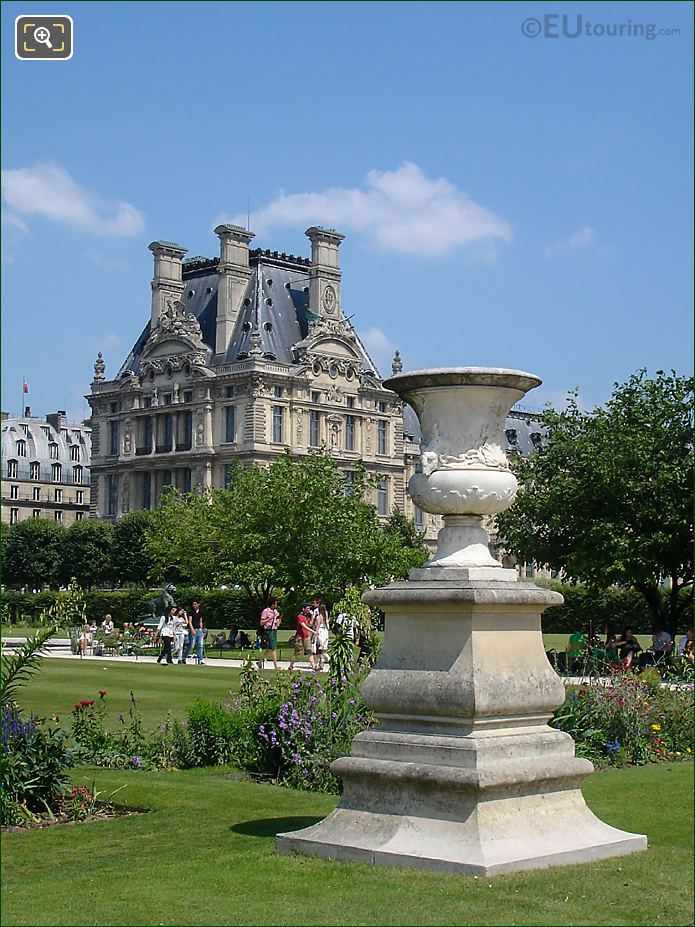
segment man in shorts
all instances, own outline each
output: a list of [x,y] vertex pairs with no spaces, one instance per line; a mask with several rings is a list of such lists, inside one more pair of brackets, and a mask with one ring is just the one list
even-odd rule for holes
[[277,630],[281,623],[281,617],[277,607],[277,600],[271,599],[266,607],[263,611],[260,618],[260,626],[265,642],[264,660],[269,657],[272,659],[275,670],[279,669],[277,661]]
[[310,606],[305,606],[301,611],[297,618],[297,629],[294,642],[294,652],[289,666],[289,670],[293,669],[296,659],[305,655],[307,656],[312,670],[315,666],[315,663],[311,639],[313,632],[311,625],[312,621],[312,612]]

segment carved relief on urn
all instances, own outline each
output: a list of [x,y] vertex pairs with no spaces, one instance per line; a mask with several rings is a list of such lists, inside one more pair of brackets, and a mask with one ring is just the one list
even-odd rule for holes
[[469,567],[502,567],[489,553],[487,533],[482,526],[483,518],[504,511],[514,501],[518,483],[509,468],[504,448],[504,427],[508,412],[528,391],[542,383],[538,377],[521,371],[492,368],[464,367],[399,374],[384,382],[384,386],[394,391],[414,409],[420,422],[422,436],[421,451],[422,472],[414,474],[409,483],[409,490],[414,503],[424,511],[444,516],[444,526],[439,533],[437,553],[426,566]]

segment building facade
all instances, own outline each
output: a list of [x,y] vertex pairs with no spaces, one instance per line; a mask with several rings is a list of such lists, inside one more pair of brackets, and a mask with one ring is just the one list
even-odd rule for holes
[[28,518],[48,518],[62,524],[69,525],[87,516],[90,510],[91,460],[90,428],[82,424],[68,422],[63,411],[48,415],[43,419],[31,416],[31,411],[27,406],[24,416],[15,418],[2,412],[2,523],[15,524]]
[[286,450],[297,458],[324,447],[334,456],[349,482],[359,460],[379,479],[373,495],[380,516],[386,518],[393,507],[406,508],[402,402],[382,385],[378,370],[342,308],[339,248],[343,236],[326,229],[310,228],[311,259],[248,248],[253,234],[242,228],[223,224],[215,230],[220,240],[220,257],[184,259],[185,249],[170,242],[153,242],[154,266],[150,319],[116,376],[107,380],[102,356],[97,361],[89,400],[92,410],[93,478],[92,513],[111,520],[133,509],[154,508],[165,486],[173,486],[184,492],[225,486],[233,462],[265,466]]
[[[359,460],[377,479],[373,497],[379,516],[385,520],[395,506],[413,519],[428,540],[436,538],[438,518],[420,512],[408,497],[407,482],[419,465],[419,430],[416,415],[392,392],[383,388],[381,375],[346,314],[342,303],[339,249],[344,236],[330,229],[311,227],[306,233],[311,245],[310,259],[249,247],[254,233],[233,225],[219,225],[215,230],[220,242],[219,257],[185,259],[186,249],[169,241],[155,241],[149,247],[154,257],[150,318],[117,374],[109,379],[100,353],[88,398],[92,411],[92,515],[112,520],[134,509],[155,508],[166,485],[184,492],[226,486],[232,464],[265,465],[287,450],[297,459],[323,447],[335,458],[348,484]],[[507,450],[526,452],[541,438],[533,416],[513,411],[507,424]],[[400,372],[402,362],[396,351],[391,372]]]

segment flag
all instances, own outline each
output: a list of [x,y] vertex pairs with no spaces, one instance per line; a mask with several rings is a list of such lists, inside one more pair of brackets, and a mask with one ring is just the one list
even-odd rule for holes
[[23,393],[28,394],[29,390],[28,384],[26,380],[24,380],[23,383]]

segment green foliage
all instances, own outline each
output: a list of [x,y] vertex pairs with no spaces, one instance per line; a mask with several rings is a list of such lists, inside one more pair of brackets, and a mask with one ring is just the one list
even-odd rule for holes
[[[563,605],[547,609],[542,616],[542,628],[544,633],[572,633],[577,623],[587,632],[591,629],[601,634],[605,624],[609,624],[619,633],[627,626],[632,627],[635,634],[645,634],[650,632],[653,616],[643,596],[634,589],[627,589],[614,586],[603,589],[591,587],[581,583],[574,584],[549,581],[537,581],[538,585],[546,586],[561,593],[565,600]],[[662,596],[667,597],[669,592],[662,589]]]
[[109,584],[112,574],[111,549],[113,528],[110,522],[91,518],[73,523],[65,532],[61,540],[57,579],[65,584],[74,576],[82,587],[89,589],[95,586]]
[[[179,586],[176,595],[177,602],[189,609],[193,598],[199,598],[209,627],[228,629],[236,622],[242,629],[256,629],[258,625],[258,611],[243,590],[207,590],[194,587]],[[147,603],[159,591],[140,588],[132,588],[123,590],[95,590],[83,591],[85,612],[87,617],[100,621],[107,612],[111,613],[116,624],[137,620],[147,613]],[[35,594],[6,590],[3,596],[3,603],[10,619],[16,623],[26,623],[38,626],[48,620],[66,626],[74,622],[70,619],[65,625],[59,618],[56,610],[66,593],[48,591]]]
[[388,534],[380,528],[374,506],[365,501],[371,484],[363,467],[357,467],[351,493],[346,496],[343,474],[329,454],[317,453],[295,462],[287,453],[265,468],[235,468],[228,492],[215,490],[203,495],[168,494],[148,533],[149,549],[161,575],[169,575],[174,568],[200,586],[241,585],[259,609],[274,589],[285,593],[287,609],[294,610],[298,602],[319,592],[329,604],[341,595],[346,586],[402,573],[411,559],[421,557],[419,550],[404,547],[398,531]]
[[202,700],[198,700],[188,710],[187,732],[188,736],[188,751],[187,758],[191,766],[226,765],[234,761],[236,756],[235,745],[239,726],[230,712],[217,703]]
[[599,682],[589,684],[568,695],[565,703],[554,715],[554,726],[570,734],[575,741],[577,755],[589,759],[597,765],[641,765],[691,755],[693,740],[693,693],[691,688],[662,686],[659,674],[642,673],[639,677],[614,667],[609,685]]
[[69,760],[65,747],[65,735],[63,731],[51,728],[36,719],[23,720],[19,709],[4,702],[2,721],[2,771],[0,795],[0,816],[2,824],[20,824],[33,819],[37,813],[50,812],[68,781],[66,770]]
[[[643,369],[623,384],[615,384],[611,400],[588,413],[579,408],[576,394],[570,394],[566,410],[547,409],[542,416],[547,435],[536,455],[512,458],[521,487],[516,503],[497,519],[497,528],[506,545],[520,559],[546,565],[594,587],[632,586],[643,596],[655,620],[672,632],[692,596],[693,494],[692,430],[693,412],[693,380],[660,371],[650,380]],[[662,579],[670,578],[671,590],[665,601],[660,592]],[[690,591],[685,599],[682,590]]]
[[3,653],[1,659],[0,692],[0,700],[4,703],[14,701],[20,688],[26,685],[34,674],[40,669],[41,653],[50,637],[55,633],[55,627],[51,626],[37,633],[33,638],[29,639],[14,653]]
[[179,765],[189,748],[187,734],[178,722],[172,722],[168,713],[164,722],[152,731],[145,731],[134,694],[130,692],[130,706],[126,716],[119,714],[119,727],[114,731],[107,727],[107,692],[101,689],[98,699],[84,699],[74,705],[71,718],[71,734],[74,745],[71,751],[71,757],[74,764],[83,763],[102,767],[144,769],[171,768]]
[[33,590],[56,584],[62,543],[66,530],[63,526],[46,519],[26,519],[7,529],[3,559],[3,584],[8,587],[28,587]]
[[147,531],[156,516],[151,510],[136,510],[125,515],[114,523],[111,545],[111,574],[113,581],[119,585],[145,586],[155,577],[151,575],[154,565],[147,548]]

